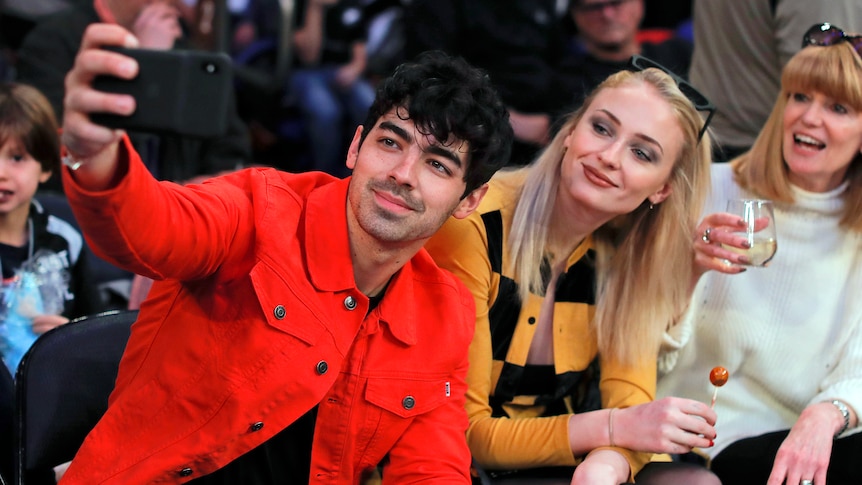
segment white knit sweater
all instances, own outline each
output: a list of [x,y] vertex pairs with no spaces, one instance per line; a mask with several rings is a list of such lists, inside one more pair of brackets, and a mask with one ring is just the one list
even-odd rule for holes
[[[862,239],[859,234],[839,229],[841,195],[847,184],[829,193],[810,193],[794,187],[795,205],[776,205],[777,254],[767,268],[752,268],[735,276],[712,271],[703,276],[696,289],[689,309],[679,324],[665,338],[666,353],[660,361],[661,371],[669,371],[659,379],[658,395],[688,397],[709,403],[714,389],[709,380],[710,369],[719,365],[728,368],[730,379],[718,392],[715,447],[703,450],[713,457],[728,445],[737,440],[791,427],[805,407],[817,402],[841,398],[862,415]],[[754,197],[735,186],[729,164],[714,164],[712,191],[705,213],[724,212],[727,198]]]

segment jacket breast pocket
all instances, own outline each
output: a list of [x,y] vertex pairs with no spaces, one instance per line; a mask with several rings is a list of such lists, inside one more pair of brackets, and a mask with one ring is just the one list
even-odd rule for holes
[[268,324],[273,327],[297,338],[309,345],[314,345],[325,329],[318,316],[321,313],[314,308],[313,301],[316,297],[316,292],[307,284],[289,280],[287,276],[276,271],[264,263],[259,263],[252,268],[250,274],[251,280],[260,305]]
[[446,402],[445,379],[430,379],[380,378],[368,378],[365,389],[363,406],[357,408],[362,410],[362,414],[353,416],[356,418],[352,439],[356,448],[366,450],[365,456],[372,465],[380,462],[405,435],[410,427],[416,420],[442,406]]
[[446,402],[451,396],[450,383],[444,378],[415,379],[401,378],[369,378],[366,386],[365,397],[366,401],[400,418],[411,418],[432,411]]

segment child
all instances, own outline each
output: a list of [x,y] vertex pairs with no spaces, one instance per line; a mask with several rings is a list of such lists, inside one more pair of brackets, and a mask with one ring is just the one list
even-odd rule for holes
[[60,146],[57,122],[52,108],[45,96],[36,89],[25,84],[1,83],[0,88],[0,272],[2,276],[0,315],[0,353],[13,376],[21,358],[38,335],[67,322],[71,318],[96,312],[96,305],[83,280],[85,272],[84,239],[72,224],[48,213],[34,197],[40,183],[45,182],[60,165]]

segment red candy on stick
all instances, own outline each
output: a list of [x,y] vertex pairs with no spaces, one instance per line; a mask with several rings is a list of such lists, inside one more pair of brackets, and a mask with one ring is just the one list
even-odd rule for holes
[[710,375],[710,381],[714,386],[719,387],[723,386],[727,382],[729,375],[729,373],[726,368],[719,366],[712,368]]
[[714,393],[712,399],[711,407],[714,407],[716,400],[718,388],[724,385],[727,381],[729,377],[729,373],[726,368],[719,366],[712,368],[710,375],[710,381],[715,387]]

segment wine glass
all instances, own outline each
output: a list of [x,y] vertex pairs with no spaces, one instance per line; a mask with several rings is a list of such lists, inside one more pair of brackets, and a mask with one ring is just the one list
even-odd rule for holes
[[750,262],[748,266],[761,267],[767,266],[774,256],[777,249],[777,244],[773,206],[772,201],[757,199],[732,199],[727,201],[727,212],[741,217],[745,223],[745,229],[733,233],[745,237],[749,244],[749,248],[740,248],[728,245],[723,245],[725,249],[746,256]]

